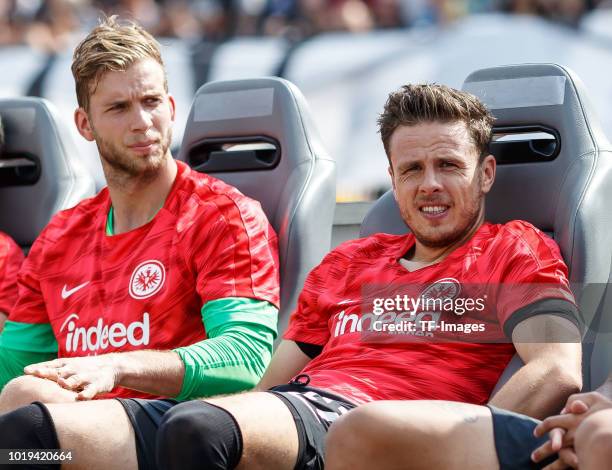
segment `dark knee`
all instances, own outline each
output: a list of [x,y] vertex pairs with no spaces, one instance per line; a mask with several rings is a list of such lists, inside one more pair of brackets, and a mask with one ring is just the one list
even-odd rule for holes
[[0,415],[0,448],[7,449],[55,449],[59,448],[59,444],[54,425],[50,415],[45,406],[39,403],[36,403],[18,408],[10,412]]
[[164,418],[157,433],[157,463],[160,468],[187,470],[205,468],[213,470],[234,468],[239,462],[242,450],[242,439],[239,428],[231,415],[226,411],[217,407],[201,401],[194,401],[180,404],[171,409]]

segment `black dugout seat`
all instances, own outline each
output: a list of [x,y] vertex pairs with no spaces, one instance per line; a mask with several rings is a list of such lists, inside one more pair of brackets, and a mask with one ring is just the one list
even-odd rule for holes
[[5,141],[4,151],[0,155],[0,230],[12,236],[21,247],[27,250],[55,212],[75,206],[81,199],[95,195],[94,181],[79,160],[70,132],[52,104],[45,100],[37,98],[0,99],[0,114],[4,125]]
[[[594,326],[601,316],[606,285],[610,274],[612,254],[612,212],[607,205],[612,199],[612,148],[599,125],[587,100],[585,87],[576,75],[562,66],[550,64],[525,64],[489,68],[473,72],[465,81],[463,89],[479,97],[489,108],[496,118],[491,149],[498,163],[496,181],[486,200],[486,218],[491,222],[502,223],[515,219],[527,220],[555,239],[569,268],[570,280],[587,326]],[[392,194],[388,191],[372,208],[362,224],[362,236],[377,232],[405,233],[408,229],[401,219]],[[584,386],[587,390],[600,384],[591,381],[590,366],[595,330],[587,329],[584,342]],[[501,378],[498,387],[505,382],[522,363],[516,355]],[[603,312],[609,317],[612,312]]]
[[196,94],[188,119],[178,159],[186,162],[195,169],[212,175],[229,183],[251,198],[258,200],[279,237],[281,289],[281,307],[279,317],[279,334],[283,333],[307,274],[330,249],[331,233],[335,203],[335,163],[323,148],[305,99],[296,86],[285,80],[274,78],[260,78],[241,80],[212,82],[201,87]]

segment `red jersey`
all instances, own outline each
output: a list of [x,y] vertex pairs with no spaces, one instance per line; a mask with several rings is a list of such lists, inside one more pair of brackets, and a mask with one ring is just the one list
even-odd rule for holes
[[[501,374],[516,350],[509,337],[515,324],[531,314],[528,306],[552,299],[565,306],[570,318],[576,309],[567,278],[567,269],[554,242],[527,222],[515,221],[503,225],[483,224],[469,241],[454,251],[441,262],[409,272],[399,261],[415,244],[414,234],[396,235],[380,234],[342,244],[328,255],[308,276],[296,310],[292,315],[285,339],[324,346],[321,353],[310,362],[301,373],[310,375],[310,385],[340,394],[357,403],[375,400],[394,400],[415,399],[448,400],[479,404],[486,403]],[[409,325],[400,336],[383,328],[392,324]],[[411,295],[397,296],[398,287]],[[424,308],[436,298],[433,309]],[[441,304],[450,300],[451,309]]]
[[17,299],[17,281],[18,273],[24,258],[23,252],[20,248],[9,236],[4,233],[0,232],[0,312],[7,314],[10,312]]
[[[50,323],[58,343],[58,357],[82,356],[143,349],[166,350],[193,344],[206,338],[200,311],[206,302],[227,297],[242,297],[264,300],[279,306],[279,284],[277,238],[258,203],[244,196],[236,189],[210,176],[195,172],[182,162],[178,162],[178,173],[163,207],[149,223],[125,233],[107,237],[105,229],[111,202],[107,188],[98,195],[56,215],[35,242],[19,276],[19,299],[8,320],[17,322]],[[111,396],[144,396],[136,392],[118,389]]]

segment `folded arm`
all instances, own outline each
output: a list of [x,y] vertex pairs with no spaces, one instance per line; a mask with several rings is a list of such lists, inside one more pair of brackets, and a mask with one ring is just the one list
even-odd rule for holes
[[145,350],[85,357],[59,359],[29,366],[24,371],[29,374],[57,381],[63,388],[79,392],[78,399],[89,399],[120,386],[160,396],[169,396],[186,399],[239,391],[252,388],[262,375],[271,357],[272,344],[276,331],[277,308],[264,301],[235,298],[209,302],[201,311],[208,338],[195,344],[170,351]]
[[496,394],[490,401],[492,405],[541,419],[557,412],[561,409],[570,395],[579,391],[582,387],[581,368],[581,354],[580,333],[577,327],[568,319],[554,315],[542,314],[525,319],[514,328],[512,338],[515,347],[524,364]]

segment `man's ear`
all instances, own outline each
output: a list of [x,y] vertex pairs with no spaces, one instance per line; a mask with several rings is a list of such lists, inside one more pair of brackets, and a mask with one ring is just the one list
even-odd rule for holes
[[397,201],[398,199],[396,191],[396,187],[394,177],[394,173],[391,165],[389,165],[388,168],[388,172],[390,176],[392,184],[392,189],[395,200]]
[[484,159],[480,166],[481,176],[481,190],[485,195],[489,192],[494,182],[496,173],[496,161],[494,155],[488,154]]
[[168,98],[171,110],[171,121],[174,122],[175,120],[176,104],[173,96],[172,95],[168,95]]
[[89,141],[94,141],[94,136],[92,128],[89,117],[86,111],[81,107],[76,109],[74,114],[74,118],[77,129],[84,138]]

